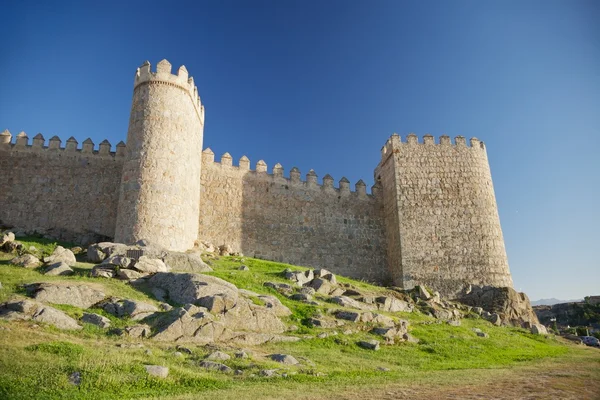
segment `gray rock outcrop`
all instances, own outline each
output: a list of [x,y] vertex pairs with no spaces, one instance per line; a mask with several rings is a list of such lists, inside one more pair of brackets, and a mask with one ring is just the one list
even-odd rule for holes
[[10,263],[14,265],[19,266],[26,268],[36,268],[40,266],[41,265],[41,261],[36,257],[30,254],[23,254],[25,255],[18,256],[10,260]]
[[111,298],[99,304],[98,305],[105,311],[110,314],[120,318],[126,316],[135,321],[143,319],[159,311],[157,307],[151,304],[135,300]]
[[75,272],[64,262],[57,262],[59,263],[50,264],[46,270],[45,275],[52,276],[64,276],[71,275]]
[[460,295],[457,300],[464,304],[475,307],[481,307],[490,313],[496,313],[500,318],[502,323],[517,326],[521,326],[526,323],[535,324],[539,323],[536,315],[532,308],[529,300],[525,293],[520,293],[509,287],[473,286],[467,291]]
[[69,266],[74,266],[76,263],[76,259],[74,254],[72,251],[61,246],[57,246],[53,252],[51,256],[44,257],[43,261],[47,264],[52,264],[62,262],[66,263]]
[[59,329],[67,329],[78,330],[82,328],[76,321],[65,313],[50,306],[34,301],[26,299],[27,300],[17,300],[8,302],[0,305],[0,318],[11,320],[32,320],[38,322],[52,325]]
[[111,324],[109,319],[101,315],[93,313],[83,313],[83,316],[81,317],[81,321],[85,323],[89,323],[90,324],[95,325],[101,328],[106,328],[110,327]]
[[49,303],[70,305],[81,308],[86,309],[101,301],[105,298],[105,293],[100,289],[89,285],[72,283],[48,283],[44,282],[30,284],[25,287],[28,295],[39,301]]

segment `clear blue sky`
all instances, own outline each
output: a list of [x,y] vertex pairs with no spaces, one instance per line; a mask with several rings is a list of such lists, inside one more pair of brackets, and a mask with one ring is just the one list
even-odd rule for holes
[[313,167],[321,179],[328,172],[338,181],[344,175],[354,184],[359,178],[371,185],[381,146],[392,132],[477,137],[486,142],[515,289],[526,291],[533,300],[543,297],[573,298],[600,293],[600,138],[600,1],[309,1],[156,1],[4,2],[1,7],[3,25],[0,40],[0,129],[62,137],[63,141],[73,135],[80,143],[89,136],[97,144],[106,137],[114,144],[125,139],[135,70],[145,59],[154,64],[166,57],[176,68],[184,63],[196,81],[206,111],[205,142],[218,156],[227,151],[237,160],[245,153],[253,163],[263,158],[270,168],[279,161],[287,171],[297,165],[303,174]]

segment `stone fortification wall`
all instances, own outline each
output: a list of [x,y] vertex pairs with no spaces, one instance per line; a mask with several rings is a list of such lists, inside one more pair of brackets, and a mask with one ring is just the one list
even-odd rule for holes
[[183,65],[175,75],[171,74],[171,65],[166,59],[158,63],[156,72],[152,72],[150,63],[146,62],[137,70],[127,138],[128,150],[123,171],[115,237],[116,242],[132,243],[140,239],[147,239],[173,250],[186,250],[193,247],[198,233],[201,159],[204,119],[204,111],[194,82]]
[[[468,284],[512,287],[512,279],[510,275],[485,146],[476,139],[471,139],[468,147],[465,138],[458,136],[453,145],[448,136],[442,136],[436,144],[432,135],[426,135],[420,144],[415,134],[410,134],[404,143],[398,135],[393,135],[382,149],[382,160],[375,171],[376,181],[382,186],[388,237],[396,237],[388,248],[389,259],[388,266],[396,284],[408,288],[418,284],[424,284],[434,288],[447,295],[453,295]],[[395,224],[399,224],[399,232],[394,236]]]
[[334,187],[334,180],[328,175],[323,178],[322,185],[318,184],[316,174],[311,170],[306,176],[306,181],[300,180],[300,172],[294,167],[286,178],[283,169],[279,163],[273,167],[272,174],[267,174],[267,165],[262,161],[257,162],[255,171],[250,170],[250,161],[245,157],[240,158],[239,166],[233,166],[231,156],[226,153],[218,164],[214,162],[214,154],[208,149],[203,152],[199,239],[217,244],[229,244],[235,250],[250,256],[308,266],[325,267],[342,275],[385,283],[389,280],[385,266],[385,243],[383,222],[381,218],[381,203],[376,197],[367,194],[365,185],[361,180],[356,184],[355,191],[351,191],[349,182],[343,177],[339,182],[339,187]]
[[90,241],[97,235],[112,237],[114,233],[119,186],[125,151],[125,144],[121,141],[116,148],[116,152],[111,152],[111,144],[105,139],[96,150],[92,141],[88,138],[78,149],[78,142],[72,137],[67,140],[65,147],[61,147],[61,140],[55,136],[50,139],[47,146],[41,133],[35,136],[31,144],[27,135],[22,131],[13,141],[10,132],[4,131],[0,136],[0,170],[4,172],[0,178],[0,222],[28,230],[39,228],[52,231],[53,236],[66,240],[78,240],[87,235]]

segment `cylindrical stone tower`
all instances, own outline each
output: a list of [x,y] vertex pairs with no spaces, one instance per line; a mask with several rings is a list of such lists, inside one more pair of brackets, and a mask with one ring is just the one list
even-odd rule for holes
[[127,153],[122,175],[115,238],[115,242],[132,243],[141,239],[146,239],[172,250],[184,251],[192,247],[198,235],[200,190],[201,159],[204,119],[204,111],[194,82],[183,65],[179,69],[177,75],[171,74],[171,64],[165,59],[158,63],[156,73],[152,72],[150,63],[146,61],[136,72],[134,91],[127,138]]

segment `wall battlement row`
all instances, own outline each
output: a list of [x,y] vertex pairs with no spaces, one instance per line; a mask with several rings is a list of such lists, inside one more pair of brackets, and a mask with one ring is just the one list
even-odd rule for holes
[[400,146],[413,146],[417,145],[426,146],[451,146],[457,148],[468,148],[474,151],[485,151],[485,145],[483,141],[481,141],[474,137],[469,140],[469,145],[467,145],[467,141],[465,137],[461,136],[456,136],[453,144],[450,137],[446,135],[441,135],[436,143],[434,136],[429,134],[425,134],[420,142],[417,135],[413,133],[407,134],[406,141],[402,141],[402,137],[395,132],[385,143],[381,150],[382,160],[385,160],[393,152],[394,148],[400,148]]
[[205,116],[205,111],[200,98],[197,87],[194,83],[193,77],[189,76],[187,69],[184,65],[180,66],[176,74],[172,74],[172,66],[165,58],[157,64],[155,73],[151,69],[151,65],[149,61],[145,61],[137,70],[134,82],[134,89],[143,84],[148,83],[161,83],[179,87],[189,94],[196,110],[198,116],[203,124]]
[[342,177],[338,182],[338,187],[334,187],[334,178],[327,174],[322,178],[322,184],[318,184],[318,176],[315,171],[311,169],[306,175],[305,180],[301,180],[301,172],[296,166],[290,170],[288,178],[284,176],[284,170],[281,164],[277,163],[273,167],[270,175],[267,170],[269,168],[264,160],[260,160],[256,163],[255,170],[250,170],[250,161],[246,156],[242,156],[239,161],[237,166],[233,164],[232,156],[227,152],[222,155],[220,162],[214,160],[214,153],[209,147],[202,152],[202,160],[205,165],[212,166],[231,168],[250,173],[270,179],[283,184],[296,185],[302,185],[309,189],[329,191],[333,194],[342,195],[357,194],[358,196],[371,197],[376,195],[377,188],[373,187],[372,194],[367,194],[366,189],[366,185],[362,179],[355,184],[355,190],[351,192],[349,179]]
[[81,148],[77,148],[79,144],[75,138],[71,136],[66,142],[64,147],[61,147],[62,141],[58,136],[54,136],[48,140],[47,147],[45,137],[40,133],[33,137],[31,145],[29,142],[29,136],[23,131],[16,135],[14,143],[12,143],[12,135],[9,130],[4,130],[0,135],[0,150],[13,150],[17,151],[21,150],[32,151],[61,151],[88,156],[89,155],[94,155],[120,157],[126,156],[126,145],[122,140],[117,144],[115,152],[111,151],[112,144],[106,139],[99,144],[97,149],[94,149],[95,145],[90,138],[83,141]]

